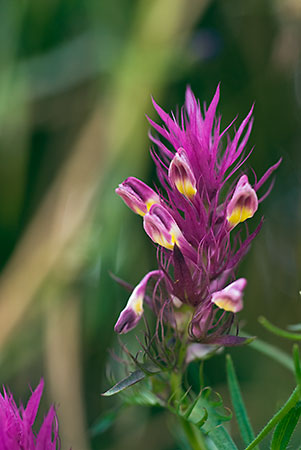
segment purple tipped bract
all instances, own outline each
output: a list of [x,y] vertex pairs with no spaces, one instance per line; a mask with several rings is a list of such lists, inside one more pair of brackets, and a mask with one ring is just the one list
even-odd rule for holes
[[[155,131],[151,138],[156,147],[151,152],[162,189],[156,192],[142,184],[136,191],[145,206],[149,196],[152,200],[150,207],[142,206],[145,231],[158,247],[158,259],[159,269],[163,274],[156,286],[156,292],[149,296],[151,307],[155,313],[166,306],[170,313],[159,315],[173,327],[189,331],[190,340],[212,345],[237,345],[244,339],[229,335],[236,313],[243,308],[242,295],[247,280],[240,279],[234,282],[236,269],[262,226],[262,219],[255,219],[254,231],[250,233],[245,221],[254,217],[260,203],[270,192],[272,185],[258,198],[259,190],[279,165],[281,160],[275,164],[257,181],[256,174],[253,183],[249,180],[246,162],[253,150],[247,149],[253,122],[253,107],[237,128],[230,134],[231,123],[225,130],[221,130],[221,118],[216,112],[220,94],[219,85],[210,104],[202,109],[189,86],[186,91],[185,104],[177,117],[168,114],[153,100],[154,107],[164,125],[160,125],[148,119]],[[127,201],[119,188],[118,192],[133,209],[131,201]]]
[[0,450],[60,450],[60,445],[58,430],[58,423],[56,414],[53,405],[49,410],[38,432],[34,432],[33,428],[42,395],[44,384],[42,379],[39,384],[31,396],[25,409],[22,405],[18,407],[13,398],[12,394],[3,389],[3,394],[0,394]]

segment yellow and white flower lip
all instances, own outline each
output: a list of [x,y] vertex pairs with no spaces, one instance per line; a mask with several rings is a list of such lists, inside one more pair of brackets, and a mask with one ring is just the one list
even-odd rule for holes
[[212,294],[211,301],[213,303],[221,309],[235,313],[239,312],[243,307],[243,292],[246,286],[247,282],[246,278],[240,278],[227,286],[223,290],[217,291]]
[[187,155],[186,151],[181,146],[178,150],[171,162],[169,168],[168,173],[168,177],[170,182],[172,186],[175,186],[177,190],[187,198],[190,199],[194,198],[197,192],[195,176],[194,176],[192,168]]
[[115,192],[122,198],[129,208],[137,214],[144,216],[148,212],[152,205],[156,204],[160,204],[160,198],[158,194],[152,189],[143,182],[138,179],[134,177],[129,177],[122,183],[116,188]]
[[153,205],[150,209],[148,213],[144,217],[144,228],[149,237],[156,243],[169,250],[173,250],[175,243],[179,248],[181,245],[181,241],[184,239],[181,231],[177,224],[171,215],[164,206],[160,205]]
[[248,181],[247,175],[243,175],[239,180],[236,187],[233,195],[227,207],[227,220],[229,224],[231,229],[233,228],[241,222],[243,222],[249,218],[253,217],[258,208],[258,200],[257,195],[255,191],[251,186]]
[[115,325],[114,329],[116,333],[122,334],[126,333],[133,329],[137,325],[143,314],[144,310],[143,305],[147,284],[151,277],[157,277],[162,278],[164,275],[161,270],[154,270],[145,275],[138,285],[134,289],[130,297],[129,298],[126,306],[121,313]]

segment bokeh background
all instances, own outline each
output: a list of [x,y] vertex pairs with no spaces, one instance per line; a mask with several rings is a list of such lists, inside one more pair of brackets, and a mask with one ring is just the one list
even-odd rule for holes
[[[174,423],[159,410],[134,406],[118,411],[119,399],[100,397],[109,385],[107,367],[111,360],[109,349],[119,348],[112,328],[129,295],[111,279],[110,271],[134,284],[155,265],[155,251],[143,231],[140,218],[131,213],[114,193],[116,185],[131,174],[151,183],[156,177],[149,153],[148,126],[145,114],[157,119],[151,105],[151,95],[168,111],[183,103],[186,84],[190,84],[201,101],[210,102],[217,85],[221,81],[220,110],[224,127],[236,116],[241,120],[255,100],[255,122],[249,146],[256,146],[249,163],[259,176],[283,155],[283,162],[277,172],[277,180],[272,193],[259,209],[267,220],[238,273],[249,278],[244,310],[240,315],[247,331],[290,352],[291,344],[270,335],[256,321],[261,314],[282,328],[301,320],[301,304],[298,292],[298,231],[300,227],[300,136],[301,78],[300,44],[301,40],[301,4],[299,0],[111,0],[10,0],[1,2],[0,27],[0,264],[0,382],[10,387],[16,398],[26,402],[30,385],[34,387],[43,375],[47,384],[40,414],[53,402],[57,405],[63,449],[84,450],[100,449],[171,450],[183,448],[174,435]],[[294,385],[293,374],[252,349],[243,347],[231,351],[255,430],[259,430],[289,395]],[[226,405],[231,407],[226,384],[223,353],[205,366],[206,381],[222,394]],[[234,418],[230,423],[235,441],[242,448]],[[295,434],[292,448],[297,448],[301,438],[300,426]],[[116,423],[110,427],[110,420],[117,410]],[[268,438],[262,448],[270,448]],[[97,426],[105,413],[107,419]]]

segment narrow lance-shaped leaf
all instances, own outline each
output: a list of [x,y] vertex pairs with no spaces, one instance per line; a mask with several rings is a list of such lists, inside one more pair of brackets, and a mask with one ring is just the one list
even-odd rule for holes
[[106,392],[102,393],[102,396],[111,396],[116,394],[133,385],[140,381],[146,377],[146,375],[143,371],[139,370],[136,370],[128,376],[117,383],[112,387],[108,390]]
[[142,366],[141,364],[141,369],[139,369],[133,372],[129,375],[117,383],[112,387],[108,390],[101,395],[105,396],[111,396],[116,394],[139,382],[145,378],[146,377],[159,372],[159,369],[154,367],[150,367],[146,366],[144,371]]
[[278,424],[273,435],[271,446],[271,450],[287,450],[289,442],[294,431],[298,423],[301,413],[301,402],[298,402]]
[[232,360],[230,355],[228,354],[226,358],[227,375],[229,391],[230,391],[231,399],[234,409],[240,432],[245,445],[248,445],[254,438],[254,433],[252,429],[246,409],[244,404],[239,385]]

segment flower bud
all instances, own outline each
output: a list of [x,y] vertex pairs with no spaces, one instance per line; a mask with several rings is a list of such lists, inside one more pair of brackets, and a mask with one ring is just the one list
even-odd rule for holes
[[234,313],[239,312],[243,307],[243,292],[246,286],[247,282],[246,278],[240,278],[227,286],[223,289],[219,291],[214,292],[210,301],[220,308],[226,311],[230,311]]
[[196,186],[196,182],[189,160],[185,151],[183,148],[179,148],[177,152],[171,162],[169,168],[168,175],[171,185],[176,187],[178,191],[186,197],[192,199],[195,195],[197,191]]
[[241,222],[245,221],[247,219],[252,217],[258,208],[258,199],[255,190],[251,186],[248,181],[248,177],[244,174],[239,180],[236,187],[233,195],[227,207],[227,219],[230,225],[231,229]]
[[182,233],[175,221],[169,212],[163,206],[159,205],[153,205],[150,209],[148,213],[144,217],[144,228],[149,237],[156,243],[170,250],[174,249],[173,248],[176,243],[179,248],[181,245],[181,240],[184,240]]
[[133,329],[137,325],[143,314],[143,302],[148,281],[151,277],[156,276],[163,276],[163,272],[160,270],[156,270],[148,273],[134,289],[128,301],[126,306],[121,313],[115,325],[114,329],[118,334],[126,333]]
[[139,215],[143,216],[149,211],[150,207],[154,204],[160,204],[160,199],[159,195],[148,186],[144,183],[138,179],[134,177],[129,177],[122,183],[116,188],[115,192],[122,198],[129,208]]

